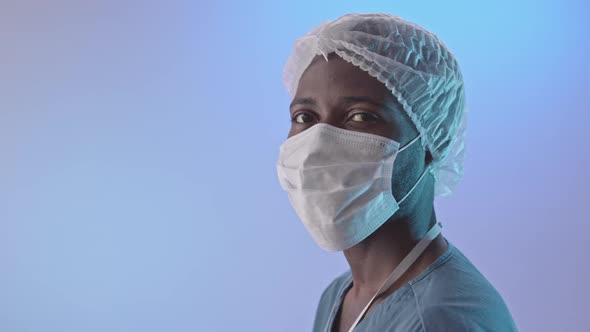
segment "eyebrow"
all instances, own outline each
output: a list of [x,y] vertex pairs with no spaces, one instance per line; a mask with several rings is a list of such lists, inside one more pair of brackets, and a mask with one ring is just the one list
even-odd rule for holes
[[[367,96],[348,96],[340,98],[340,102],[345,105],[348,105],[356,103],[367,103],[372,104],[376,106],[387,108],[387,106],[382,103],[376,101],[372,98]],[[296,105],[304,105],[317,106],[316,100],[312,98],[305,97],[303,98],[297,98],[292,101],[289,107],[291,109]]]
[[290,104],[289,108],[291,109],[296,105],[307,105],[316,106],[317,104],[317,102],[312,98],[295,98]]

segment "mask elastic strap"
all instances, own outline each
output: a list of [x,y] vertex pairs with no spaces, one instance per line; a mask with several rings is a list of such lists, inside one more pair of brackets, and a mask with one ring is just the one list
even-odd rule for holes
[[430,166],[431,165],[427,166],[420,177],[416,182],[412,188],[410,190],[398,203],[399,206],[413,191],[428,172],[430,168]]
[[399,151],[397,152],[400,152],[404,150],[418,140],[421,136],[420,133],[418,136],[413,139],[408,143],[401,148],[397,150]]

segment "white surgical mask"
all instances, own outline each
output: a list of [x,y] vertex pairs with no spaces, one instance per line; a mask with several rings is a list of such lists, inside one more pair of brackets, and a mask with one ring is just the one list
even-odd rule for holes
[[319,123],[288,139],[281,145],[277,168],[278,177],[282,188],[287,192],[292,206],[315,242],[326,251],[341,251],[357,244],[375,231],[399,209],[399,205],[408,197],[428,171],[428,166],[411,189],[398,201],[392,195],[392,171],[397,154],[418,140],[420,135],[401,148],[399,142],[377,135],[343,129],[327,124]]

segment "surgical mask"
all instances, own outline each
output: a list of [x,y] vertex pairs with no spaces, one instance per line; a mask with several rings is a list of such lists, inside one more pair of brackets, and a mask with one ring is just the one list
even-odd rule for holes
[[398,154],[417,141],[420,135],[401,148],[399,142],[377,135],[343,129],[327,124],[319,123],[287,139],[281,146],[276,169],[281,186],[288,194],[291,205],[316,243],[326,251],[341,251],[357,244],[375,231],[399,210],[399,206],[413,191],[430,168],[427,167],[411,189],[398,202],[392,193],[392,174],[394,162]]

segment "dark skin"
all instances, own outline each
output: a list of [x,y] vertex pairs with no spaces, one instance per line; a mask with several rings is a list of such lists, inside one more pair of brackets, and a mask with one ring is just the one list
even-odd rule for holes
[[[318,123],[325,123],[344,129],[375,134],[398,141],[402,147],[418,135],[418,131],[391,92],[380,82],[361,69],[331,53],[327,60],[322,56],[317,56],[302,75],[290,109],[292,124],[288,137],[298,134]],[[436,221],[433,203],[434,197],[434,180],[431,175],[427,174],[393,216],[377,230],[355,246],[344,250],[344,255],[350,266],[353,279],[352,287],[348,290],[334,324],[332,331],[347,331],[367,304],[390,274]],[[420,146],[422,142],[418,141],[396,156],[392,179],[392,194],[398,201],[409,191],[432,160],[431,153]],[[410,268],[393,285],[374,300],[364,315],[363,319],[388,296],[422,272],[447,249],[447,242],[440,233]]]

